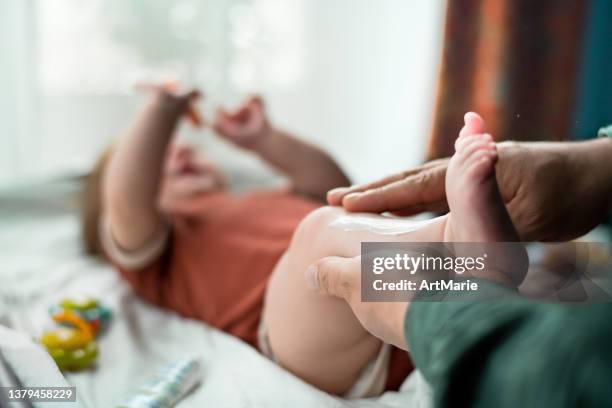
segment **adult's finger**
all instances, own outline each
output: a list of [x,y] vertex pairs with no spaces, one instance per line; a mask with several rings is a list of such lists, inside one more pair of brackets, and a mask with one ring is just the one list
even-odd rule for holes
[[361,258],[358,256],[353,258],[331,257],[324,258],[309,267],[306,274],[309,286],[320,293],[334,296],[344,299],[352,309],[356,317],[367,331],[384,341],[405,349],[406,345],[403,328],[408,303],[402,302],[361,302]]
[[373,189],[378,188],[396,181],[403,179],[405,176],[403,172],[388,176],[376,181],[360,185],[350,186],[352,187],[338,187],[327,192],[327,201],[329,205],[337,206],[342,204],[343,199],[346,195],[358,192],[361,192]]
[[322,294],[330,295],[342,298],[348,301],[356,294],[360,295],[360,272],[361,264],[360,257],[349,258],[337,257],[327,257],[321,259],[309,266],[306,272],[306,279],[310,288],[317,291]]
[[421,208],[431,206],[440,207],[445,201],[445,177],[447,167],[445,163],[430,167],[415,174],[383,186],[362,192],[351,193],[345,196],[342,202],[345,209],[352,212],[371,212],[400,211],[412,208]]
[[391,175],[375,181],[359,185],[348,187],[341,187],[330,190],[327,194],[327,200],[329,205],[341,205],[344,198],[348,194],[365,192],[371,190],[377,189],[384,186],[406,178],[419,173],[425,170],[447,162],[447,159],[440,159],[428,162],[409,170]]
[[449,210],[448,202],[444,199],[445,200],[423,204],[419,204],[400,209],[401,210],[388,211],[392,214],[398,216],[411,216],[423,213],[423,212],[444,213],[448,212]]

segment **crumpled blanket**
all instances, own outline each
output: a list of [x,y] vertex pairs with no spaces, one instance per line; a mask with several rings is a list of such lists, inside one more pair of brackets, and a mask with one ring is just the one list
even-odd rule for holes
[[78,220],[72,211],[42,211],[22,206],[8,206],[0,200],[0,319],[0,324],[35,338],[51,323],[48,313],[49,306],[65,297],[86,295],[97,298],[113,310],[113,317],[108,329],[99,339],[100,356],[96,368],[66,375],[68,383],[77,387],[78,400],[81,406],[107,408],[119,403],[134,393],[143,382],[161,367],[184,356],[197,356],[202,360],[203,375],[201,385],[179,403],[179,407],[400,407],[430,407],[430,390],[418,372],[412,373],[399,392],[389,392],[378,398],[346,401],[317,390],[274,364],[245,343],[197,321],[183,318],[169,311],[162,310],[139,299],[107,264],[82,255],[78,241]]

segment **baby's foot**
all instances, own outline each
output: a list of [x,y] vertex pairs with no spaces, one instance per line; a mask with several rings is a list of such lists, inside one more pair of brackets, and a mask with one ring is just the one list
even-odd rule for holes
[[[483,133],[473,134],[474,129],[484,130],[484,123],[478,115],[480,122],[473,122],[475,114],[467,114],[466,124],[455,144],[456,152],[450,160],[446,177],[446,190],[450,211],[445,231],[445,242],[518,242],[519,238],[503,202],[496,180],[494,167],[498,157],[495,143],[490,135]],[[490,259],[492,266],[516,284],[522,281],[527,258],[522,246],[511,245],[503,248],[489,247],[495,254],[495,259]]]
[[450,218],[446,228],[447,240],[457,242],[505,242],[518,241],[518,236],[504,205],[496,181],[494,167],[498,157],[496,146],[491,136],[485,133],[475,134],[469,132],[469,125],[468,114],[466,118],[466,125],[455,144],[456,152],[450,160],[446,177],[446,189],[450,210]]

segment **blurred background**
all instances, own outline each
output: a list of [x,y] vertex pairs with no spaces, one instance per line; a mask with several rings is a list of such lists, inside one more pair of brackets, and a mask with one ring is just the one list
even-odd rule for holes
[[[368,180],[415,165],[424,159],[432,112],[443,31],[444,0],[417,1],[393,0],[374,2],[367,0],[206,0],[5,0],[0,18],[0,47],[3,51],[0,76],[0,187],[20,185],[87,173],[100,152],[122,131],[141,100],[133,91],[134,82],[146,79],[158,80],[175,78],[204,90],[207,96],[201,107],[209,116],[218,105],[234,106],[249,93],[263,94],[274,123],[327,148],[355,181]],[[221,164],[238,161],[244,170],[260,165],[250,158],[241,157],[204,131],[196,134],[186,125],[180,134],[204,145]]]

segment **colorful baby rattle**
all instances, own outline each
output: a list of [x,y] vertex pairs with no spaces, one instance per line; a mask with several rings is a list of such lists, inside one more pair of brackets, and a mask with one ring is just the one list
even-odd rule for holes
[[110,310],[92,299],[77,301],[69,299],[64,299],[57,305],[51,307],[50,312],[52,319],[60,325],[56,329],[43,333],[40,340],[61,370],[79,370],[89,368],[95,363],[98,353],[98,347],[94,339],[97,334],[107,326],[111,316]]
[[111,317],[111,310],[102,305],[94,299],[87,298],[82,300],[66,299],[62,300],[59,304],[51,307],[49,311],[52,317],[57,314],[65,310],[68,310],[74,312],[87,322],[88,322],[92,329],[95,336],[107,327]]
[[93,338],[93,334],[91,326],[82,318],[75,313],[68,310],[53,315],[53,319],[57,322],[63,325],[52,331],[45,332],[40,340],[56,363],[61,370],[78,370],[88,368],[95,362],[98,352],[98,348]]

